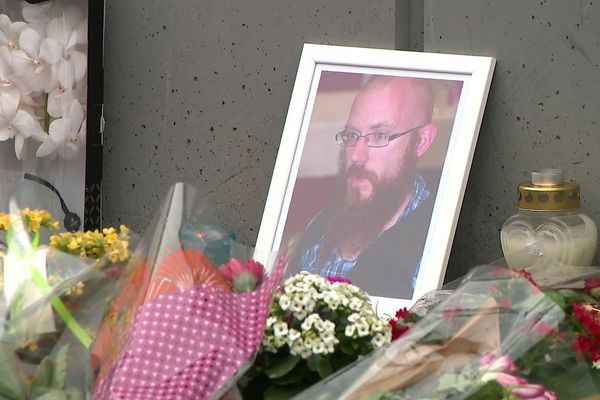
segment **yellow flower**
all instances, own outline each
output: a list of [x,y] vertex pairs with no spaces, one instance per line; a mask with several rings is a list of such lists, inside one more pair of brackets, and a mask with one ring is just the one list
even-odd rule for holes
[[38,349],[38,344],[36,341],[32,340],[27,340],[23,345],[23,347],[28,349],[28,350],[32,352],[36,352]]
[[59,228],[59,224],[48,211],[39,209],[33,209],[25,208],[20,211],[20,217],[14,216],[4,213],[0,213],[0,230],[7,230],[12,225],[18,221],[23,223],[28,231],[35,233],[39,231],[40,227],[44,227],[50,230],[55,230]]
[[129,234],[129,230],[125,225],[121,224],[119,228],[120,232],[124,235],[128,235]]
[[68,253],[77,254],[83,257],[87,257],[99,259],[107,255],[112,262],[123,261],[127,260],[130,255],[128,248],[129,245],[127,233],[127,227],[118,234],[115,228],[106,228],[101,231],[96,230],[83,232],[63,233],[58,236],[52,236],[50,242],[52,246]]
[[10,215],[6,213],[0,213],[0,230],[7,230],[10,225],[11,219]]

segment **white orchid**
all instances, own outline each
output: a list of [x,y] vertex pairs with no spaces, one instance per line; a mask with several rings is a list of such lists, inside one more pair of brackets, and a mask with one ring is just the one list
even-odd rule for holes
[[19,38],[19,44],[20,50],[17,50],[12,53],[12,64],[14,74],[26,82],[30,89],[35,92],[46,91],[51,91],[56,85],[57,76],[56,75],[57,69],[52,67],[60,61],[62,57],[62,50],[60,45],[56,40],[49,38],[43,38],[36,30],[29,28],[24,29]]
[[14,50],[18,49],[19,37],[21,33],[28,25],[24,22],[19,21],[13,22],[8,16],[4,14],[0,14],[0,45],[5,46],[10,50]]
[[25,139],[33,136],[39,140],[43,139],[43,134],[39,125],[32,116],[27,112],[18,108],[20,98],[13,96],[9,93],[0,93],[0,141],[4,141],[11,139],[15,139],[15,153],[18,159],[22,159],[22,155]]
[[36,152],[36,157],[44,157],[55,153],[64,158],[70,159],[76,157],[80,150],[85,144],[86,122],[82,105],[77,100],[73,100],[62,112],[62,117],[51,122],[49,128],[49,133]]
[[64,158],[75,158],[85,144],[86,124],[85,120],[87,93],[87,20],[82,10],[74,6],[62,7],[59,2],[46,2],[38,4],[22,4],[22,15],[26,22],[14,22],[6,15],[0,13],[0,141],[15,139],[15,153],[20,160],[23,155],[23,148],[27,138],[34,138],[42,143],[36,151],[36,157],[57,156]]
[[66,8],[61,16],[50,20],[47,26],[46,32],[47,38],[52,40],[60,45],[62,58],[58,61],[58,81],[64,90],[70,90],[76,82],[82,81],[87,70],[87,58],[86,54],[78,50],[80,46],[87,44],[87,21],[84,17],[79,8],[73,7]]

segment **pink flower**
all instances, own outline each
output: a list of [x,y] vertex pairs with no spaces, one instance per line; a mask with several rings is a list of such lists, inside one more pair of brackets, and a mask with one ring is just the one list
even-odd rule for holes
[[543,385],[533,384],[527,384],[515,388],[511,390],[511,394],[521,399],[544,400],[557,400],[556,395],[552,392],[547,390]]
[[521,386],[530,383],[525,379],[518,377],[502,372],[489,372],[485,373],[481,379],[484,382],[495,380],[502,386]]
[[502,372],[517,371],[518,367],[514,363],[508,355],[504,355],[497,358],[491,353],[487,353],[489,354],[484,355],[480,361],[480,368],[485,369],[491,372]]
[[525,399],[537,398],[543,395],[546,390],[544,386],[535,384],[528,384],[515,388],[511,391],[513,395],[518,396]]
[[219,268],[219,272],[227,282],[231,285],[233,289],[239,292],[250,292],[257,288],[262,282],[264,278],[264,268],[262,264],[250,258],[244,265],[237,259],[233,258]]
[[339,282],[343,283],[352,284],[351,280],[348,279],[343,277],[337,276],[328,276],[327,275],[326,280],[331,283]]

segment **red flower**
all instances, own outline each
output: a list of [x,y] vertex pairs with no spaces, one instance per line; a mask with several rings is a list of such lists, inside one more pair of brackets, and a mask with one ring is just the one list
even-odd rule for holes
[[543,337],[551,335],[555,335],[558,333],[556,329],[547,324],[543,322],[536,322],[538,323],[533,323],[532,327],[531,327],[533,331]]
[[461,316],[464,310],[460,307],[455,307],[453,308],[448,308],[443,310],[443,315],[442,315],[444,320],[449,320],[456,316]]
[[398,320],[403,319],[401,320],[406,320],[410,318],[410,313],[406,307],[404,307],[404,308],[397,310],[395,314],[395,318]]
[[219,268],[219,272],[228,283],[238,292],[250,292],[257,288],[262,282],[264,278],[264,268],[262,264],[250,258],[244,265],[238,259],[233,258]]
[[532,276],[533,275],[524,269],[522,267],[521,269],[514,270],[518,276],[523,278],[527,280],[537,288],[539,289],[539,285],[535,281]]
[[586,290],[590,290],[598,288],[600,288],[600,276],[591,278],[585,280],[585,285],[584,289]]
[[391,330],[392,336],[392,340],[395,340],[399,338],[405,334],[410,328],[408,325],[400,324],[400,326],[396,320],[390,320],[389,323]]
[[577,303],[573,305],[573,315],[575,320],[581,324],[585,331],[578,333],[576,340],[571,346],[583,357],[589,359],[594,362],[600,361],[600,310],[589,304],[583,303]]
[[505,308],[512,308],[513,304],[512,300],[508,299],[503,299],[499,301],[499,305]]

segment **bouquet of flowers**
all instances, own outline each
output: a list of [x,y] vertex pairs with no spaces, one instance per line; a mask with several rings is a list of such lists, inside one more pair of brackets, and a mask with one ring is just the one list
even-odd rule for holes
[[40,245],[41,229],[55,230],[59,223],[45,210],[19,209],[13,205],[11,213],[0,213],[0,233],[4,232],[0,255],[0,312],[3,318],[0,322],[0,374],[4,377],[0,382],[0,398],[10,399],[57,398],[83,398],[91,380],[91,370],[87,368],[86,353],[93,340],[95,329],[103,314],[104,304],[113,296],[124,280],[119,278],[129,258],[129,231],[123,226],[118,230],[110,228],[99,231],[64,233],[50,237],[50,246]]
[[366,293],[345,279],[331,277],[326,279],[316,275],[306,274],[298,274],[286,280],[282,288],[275,295],[257,359],[252,367],[239,383],[244,398],[259,399],[288,398],[356,360],[360,356],[364,355],[389,343],[392,337],[392,325],[385,319],[378,317]]
[[600,392],[600,281],[600,270],[596,267],[570,267],[539,255],[538,263],[526,270],[514,271],[497,264],[475,268],[456,290],[428,296],[403,318],[412,318],[413,311],[424,315],[390,346],[367,357],[341,372],[303,392],[297,399],[384,399],[391,400],[422,399],[591,399]]
[[96,379],[93,398],[102,399],[125,398],[171,398],[208,399],[219,398],[252,363],[260,344],[273,294],[279,284],[286,265],[286,257],[271,252],[263,253],[235,242],[234,235],[220,228],[205,199],[197,196],[195,188],[177,183],[171,189],[162,209],[144,237],[134,257],[135,266],[124,287],[112,302],[99,328],[92,350],[92,362]]

